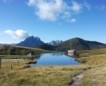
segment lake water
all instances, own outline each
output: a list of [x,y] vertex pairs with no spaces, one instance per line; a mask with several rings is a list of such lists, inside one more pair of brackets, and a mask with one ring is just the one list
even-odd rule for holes
[[48,65],[46,66],[55,65],[76,65],[81,64],[79,62],[75,61],[75,58],[68,56],[63,53],[44,53],[46,54],[41,54],[39,57],[34,59],[36,62],[37,60],[36,64],[31,64],[31,66],[43,66]]

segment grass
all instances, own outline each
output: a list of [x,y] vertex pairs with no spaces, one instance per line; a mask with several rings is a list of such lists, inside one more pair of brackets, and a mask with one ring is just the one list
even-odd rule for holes
[[[18,66],[17,61],[15,62],[7,62],[9,61],[5,62],[4,60],[2,68],[0,72],[0,86],[68,86],[68,84],[71,80],[72,77],[78,73],[81,73],[79,72],[83,71],[84,67],[85,68],[87,67],[83,65],[84,66],[53,66],[39,67],[33,68],[35,67],[31,68],[24,68],[24,65],[28,62],[25,62],[21,61],[20,63],[21,67]],[[11,70],[11,67],[9,65],[10,65],[13,64],[14,64],[13,68]],[[8,66],[6,65],[7,64],[8,64]]]
[[80,57],[87,57],[91,56],[96,55],[106,54],[106,48],[104,48],[100,49],[88,50],[77,51],[78,54],[79,52]]
[[2,71],[6,71],[4,70],[8,71],[20,69],[24,68],[30,64],[27,63],[34,61],[32,60],[11,60],[5,59],[7,60],[2,60],[1,63],[2,63],[1,68]]
[[84,71],[82,70],[88,67],[83,65],[79,66],[49,66],[41,67],[37,67],[25,68],[29,65],[27,64],[33,60],[13,60],[5,59],[7,60],[2,60],[2,68],[0,70],[0,86],[68,86],[69,82],[70,82],[72,77],[77,74],[81,72],[82,71]]
[[86,73],[85,74],[84,79],[83,77],[81,86],[106,86],[106,76],[105,78],[106,74],[106,48],[102,49],[98,49],[94,50],[82,51],[79,52],[80,56],[81,56],[83,57],[76,59],[85,65],[88,65],[93,67],[91,70]]
[[82,63],[94,66],[105,65],[106,65],[106,48],[102,48],[104,49],[98,49],[92,50],[80,51],[76,53],[80,53],[79,54],[81,58],[77,58],[76,60]]
[[49,51],[38,48],[30,48],[26,47],[14,46],[10,46],[6,45],[8,46],[4,45],[6,46],[0,46],[0,55],[29,55],[27,54],[32,53],[32,55],[36,55],[37,53],[37,55],[41,53],[49,52]]
[[[71,80],[73,76],[81,72],[85,69],[89,67],[93,67],[87,72],[86,72],[84,77],[81,82],[81,86],[106,86],[106,67],[106,50],[105,48],[103,49],[90,50],[84,51],[78,51],[78,54],[79,52],[81,58],[76,59],[82,63],[82,64],[74,66],[53,66],[37,67],[25,68],[29,65],[27,64],[33,60],[12,60],[6,60],[2,61],[2,69],[0,69],[0,86],[69,86],[68,84]],[[12,68],[11,66],[12,64]]]
[[93,69],[86,73],[84,79],[83,77],[81,86],[106,86],[106,66],[102,66],[94,68]]
[[106,54],[101,54],[99,55],[95,55],[86,57],[78,58],[79,59],[76,59],[82,63],[94,66],[99,66],[106,65]]
[[0,55],[1,58],[4,59],[32,59],[30,58],[34,56],[21,55]]

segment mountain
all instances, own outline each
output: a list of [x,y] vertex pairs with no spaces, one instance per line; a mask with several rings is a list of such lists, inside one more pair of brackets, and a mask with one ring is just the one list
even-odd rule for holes
[[62,40],[54,40],[56,41],[52,41],[48,43],[45,43],[36,47],[36,48],[40,48],[46,50],[54,50],[55,51],[58,45],[59,46],[62,42]]
[[87,50],[91,49],[102,48],[106,47],[106,44],[101,43],[99,42],[93,41],[89,41],[79,38],[72,38],[72,39],[65,41],[59,45],[57,49],[60,50],[66,50],[70,49],[81,50]]
[[48,43],[50,45],[56,46],[60,45],[63,41],[61,40],[55,40]]
[[56,48],[57,47],[46,43],[43,44],[38,46],[35,48],[40,48],[46,50],[55,50]]
[[39,39],[41,38],[37,37],[31,36],[27,38],[23,41],[17,44],[19,46],[31,47],[35,47],[43,44],[44,42]]
[[86,50],[93,49],[102,48],[106,48],[106,44],[105,44],[98,42],[94,41],[90,41],[79,38],[73,38],[65,41],[61,41],[57,40],[58,41],[52,41],[48,43],[43,43],[45,42],[41,41],[39,37],[37,37],[31,36],[27,38],[23,41],[17,44],[19,46],[30,47],[41,48],[47,50],[67,50],[71,49],[80,50]]

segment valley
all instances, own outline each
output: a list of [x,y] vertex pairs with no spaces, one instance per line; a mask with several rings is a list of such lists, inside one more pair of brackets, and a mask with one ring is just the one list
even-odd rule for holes
[[[2,63],[0,70],[0,78],[1,76],[0,85],[3,86],[12,86],[10,85],[17,86],[21,86],[25,85],[38,86],[74,86],[72,82],[74,77],[79,74],[83,73],[83,77],[78,81],[76,81],[78,85],[74,85],[77,86],[98,86],[105,86],[106,64],[106,48],[101,48],[86,50],[77,50],[77,55],[78,53],[80,58],[75,58],[76,60],[77,61],[81,63],[78,65],[60,65],[62,66],[57,65],[53,65],[49,66],[50,65],[44,66],[34,66],[30,67],[30,64],[35,62],[32,58],[34,55],[36,59],[36,56],[42,53],[54,52],[54,51],[50,50],[46,50],[38,48],[14,46],[11,46],[11,51],[7,52],[10,47],[10,46],[1,46],[0,51],[1,49],[1,53],[0,57],[1,57],[7,60],[1,60],[1,65]],[[32,56],[28,56],[29,52],[32,52]],[[92,68],[86,72],[85,70],[90,68]],[[13,59],[13,60],[9,60],[9,59]],[[66,50],[63,51],[66,52]],[[14,60],[15,58],[17,60]]]
[[0,86],[106,86],[106,29],[106,0],[0,0]]

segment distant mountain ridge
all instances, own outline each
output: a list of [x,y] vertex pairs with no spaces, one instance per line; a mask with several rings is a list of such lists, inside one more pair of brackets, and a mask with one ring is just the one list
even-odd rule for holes
[[63,41],[61,40],[54,40],[48,43],[47,44],[51,45],[56,46],[60,45]]
[[75,38],[70,39],[66,41],[65,41],[59,45],[57,49],[60,50],[68,50],[70,49],[83,50],[95,49],[100,48],[106,48],[106,44],[100,43],[101,42],[92,41],[88,41],[77,37]]
[[17,44],[18,46],[31,47],[39,48],[47,50],[64,50],[62,51],[71,49],[80,50],[86,50],[93,49],[102,48],[106,48],[106,44],[105,44],[98,42],[94,41],[90,41],[79,38],[78,37],[74,38],[64,41],[57,41],[59,40],[55,41],[52,41],[48,43],[44,43],[43,41],[40,41],[42,40],[38,37],[31,36],[27,38],[23,41]]
[[30,36],[23,41],[15,45],[21,46],[30,47],[34,47],[44,44],[43,40],[42,42],[41,39],[38,37]]
[[43,44],[38,46],[35,48],[40,48],[46,50],[55,50],[56,48],[56,46],[45,43]]

